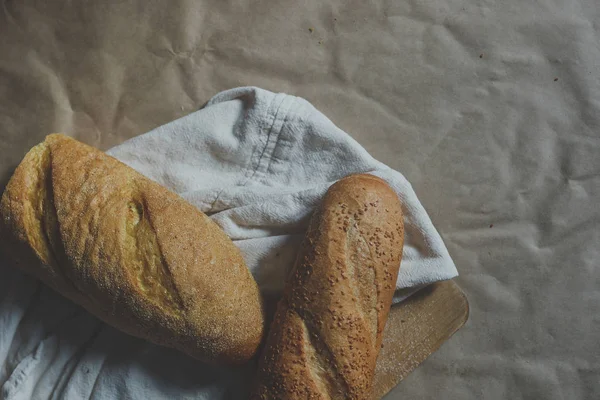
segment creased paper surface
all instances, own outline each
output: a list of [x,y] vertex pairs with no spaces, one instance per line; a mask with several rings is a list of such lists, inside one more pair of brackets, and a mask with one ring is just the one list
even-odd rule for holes
[[[467,326],[396,388],[388,398],[455,399],[594,399],[600,397],[600,366],[597,333],[600,329],[600,225],[600,152],[599,10],[595,1],[406,1],[168,1],[49,2],[2,0],[0,6],[0,182],[5,183],[26,150],[52,131],[63,131],[103,150],[197,109],[219,91],[239,86],[253,85],[306,98],[381,161],[404,174],[411,183],[445,241],[461,275],[458,281],[470,299],[471,315]],[[0,350],[0,397],[14,388],[5,384],[10,376],[26,376],[36,365],[27,362],[45,353],[64,359],[64,370],[46,370],[36,388],[55,385],[58,396],[70,376],[89,380],[104,388],[103,372],[119,369],[119,349],[111,346],[113,332],[28,278],[5,268],[0,269],[0,303],[11,310],[10,318],[0,309],[1,321],[16,344]],[[194,397],[193,387],[178,387],[178,391],[161,393],[153,385],[162,380],[181,382],[140,341],[129,343],[147,358],[147,367],[157,380],[129,389],[153,397]],[[94,341],[84,344],[68,341],[71,326],[89,330]],[[45,309],[59,307],[72,322],[60,325],[44,319]],[[99,375],[86,369],[86,362],[98,356],[104,361]],[[26,335],[20,325],[36,322],[43,326],[36,335]],[[42,309],[27,309],[31,298],[43,298]],[[125,369],[120,372],[125,386],[136,379]],[[219,370],[196,378],[211,383]],[[18,393],[14,398],[36,398],[33,393]],[[90,351],[76,352],[83,345]]]

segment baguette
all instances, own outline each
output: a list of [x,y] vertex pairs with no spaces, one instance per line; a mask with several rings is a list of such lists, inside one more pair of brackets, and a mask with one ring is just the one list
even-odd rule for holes
[[362,174],[347,177],[330,187],[321,206],[313,215],[306,237],[277,308],[259,364],[257,382],[252,399],[372,399],[372,384],[376,361],[382,342],[382,334],[391,304],[401,260],[404,234],[401,205],[398,196],[384,181],[372,175]]
[[125,332],[158,344],[174,348],[205,362],[219,364],[239,364],[252,358],[263,336],[263,309],[258,287],[234,244],[213,221],[177,195],[102,152],[63,135],[53,134],[29,151],[8,183],[0,204],[0,238],[21,268],[106,322]]

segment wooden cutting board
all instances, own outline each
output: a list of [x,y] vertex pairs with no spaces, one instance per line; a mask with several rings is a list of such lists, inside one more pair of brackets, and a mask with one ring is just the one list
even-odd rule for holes
[[380,399],[387,393],[462,327],[468,319],[469,309],[468,302],[462,290],[452,280],[434,284],[420,291],[403,302],[393,307],[389,315],[384,333],[383,346],[378,359],[375,377],[375,398]]

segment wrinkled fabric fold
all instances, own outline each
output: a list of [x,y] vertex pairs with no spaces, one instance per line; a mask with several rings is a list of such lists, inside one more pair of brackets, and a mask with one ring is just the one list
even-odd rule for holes
[[[396,301],[400,301],[427,284],[456,276],[456,269],[442,241],[407,180],[400,174],[374,159],[355,141],[306,101],[297,97],[248,87],[234,89],[218,94],[203,109],[132,139],[112,149],[108,153],[179,194],[208,215],[223,228],[241,250],[247,263],[265,296],[277,296],[282,290],[288,270],[292,266],[311,214],[331,184],[349,174],[367,172],[385,179],[399,195],[403,203],[406,235],[403,261],[397,283]],[[79,307],[23,274],[12,266],[1,266],[5,282],[0,282],[0,307],[3,328],[0,332],[0,359],[4,360],[0,376],[0,399],[11,400],[35,398],[148,399],[177,398],[213,399],[243,398],[247,394],[253,371],[252,364],[236,368],[218,368],[206,366],[174,350],[160,347],[127,335],[105,325]]]

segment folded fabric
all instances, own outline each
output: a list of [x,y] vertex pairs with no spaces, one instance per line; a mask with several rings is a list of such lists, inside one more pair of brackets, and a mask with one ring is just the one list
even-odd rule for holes
[[[292,265],[312,212],[331,184],[349,174],[365,172],[381,177],[394,188],[402,200],[405,216],[405,249],[397,285],[397,302],[427,284],[456,277],[457,271],[442,241],[410,185],[403,175],[372,158],[360,145],[305,100],[289,95],[272,93],[258,88],[247,87],[230,90],[217,95],[201,110],[124,143],[107,152],[150,178],[178,193],[208,215],[223,228],[241,250],[262,291],[269,296],[276,295],[282,290],[287,272]],[[114,330],[38,283],[11,268],[2,267],[0,291],[0,360],[3,367],[0,371],[1,399],[57,398],[134,399],[177,398],[218,399],[243,397],[251,378],[252,366],[231,369],[208,367],[172,350],[158,347]]]

